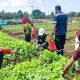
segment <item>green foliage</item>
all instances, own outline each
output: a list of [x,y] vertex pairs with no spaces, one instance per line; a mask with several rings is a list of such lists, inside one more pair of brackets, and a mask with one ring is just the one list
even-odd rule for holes
[[[36,48],[31,45],[31,44],[26,42],[23,40],[16,39],[12,38],[8,35],[4,33],[0,32],[0,46],[11,49],[12,50],[17,50],[18,51],[17,55],[17,59],[20,61],[24,61],[28,59],[30,59],[36,55],[36,51],[35,50]],[[13,54],[9,55],[6,55],[7,58],[7,56],[10,57],[9,60],[11,58]]]
[[[12,60],[9,66],[6,65],[6,68],[1,69],[0,72],[0,80],[38,80],[36,79],[41,80],[64,80],[64,78],[62,76],[64,65],[67,63],[68,59],[67,57],[64,57],[60,55],[59,57],[56,52],[51,52],[47,50],[41,51],[42,52],[37,52],[36,47],[35,45],[35,47],[31,45],[32,44],[26,42],[23,40],[16,39],[12,38],[8,35],[4,33],[0,32],[0,46],[1,46],[14,50],[12,49],[16,49],[17,50],[19,54],[15,54],[17,55],[17,60],[20,62],[15,65],[12,64]],[[8,57],[6,58],[11,59],[13,55],[14,54],[9,55],[11,54],[7,55],[6,54],[4,58],[5,58]],[[72,69],[73,71],[74,65],[70,70],[69,72],[72,73]],[[4,59],[3,66],[5,66],[5,62],[8,62]],[[38,54],[38,58],[37,56]]]
[[[53,57],[55,57],[54,61],[50,64],[46,63],[47,62],[43,63],[40,59],[36,59],[34,58],[30,61],[26,61],[16,65],[17,66],[13,66],[13,65],[9,67],[7,67],[3,69],[0,70],[0,79],[3,80],[38,80],[36,79],[41,80],[56,80],[54,79],[59,80],[64,80],[64,78],[62,76],[62,72],[64,65],[68,59],[64,57],[60,56],[58,57],[57,54],[55,53],[50,52],[46,50],[42,52],[44,53],[42,54],[47,53],[50,55],[51,53],[51,55],[54,54]],[[57,58],[61,58],[60,59],[59,61],[55,61],[58,59]],[[43,56],[47,56],[45,55],[47,54],[43,55]]]

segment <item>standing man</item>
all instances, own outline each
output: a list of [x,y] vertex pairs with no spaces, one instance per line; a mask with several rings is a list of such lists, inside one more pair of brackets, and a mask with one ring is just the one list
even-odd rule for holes
[[57,49],[57,52],[59,56],[60,54],[63,55],[64,51],[64,46],[66,38],[67,28],[67,15],[62,12],[61,11],[61,6],[57,5],[55,8],[55,14],[54,19],[52,23],[53,23],[53,34],[55,34],[55,41]]

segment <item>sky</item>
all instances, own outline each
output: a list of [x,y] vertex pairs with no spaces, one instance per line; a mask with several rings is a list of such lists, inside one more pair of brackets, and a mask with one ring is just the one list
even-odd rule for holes
[[0,0],[0,11],[5,10],[5,12],[17,12],[18,10],[22,10],[23,12],[26,11],[30,13],[33,11],[31,10],[39,9],[43,12],[47,13],[45,14],[50,14],[53,10],[54,12],[54,9],[56,5],[60,5],[62,7],[62,11],[66,13],[73,11],[79,12],[80,10],[80,0]]

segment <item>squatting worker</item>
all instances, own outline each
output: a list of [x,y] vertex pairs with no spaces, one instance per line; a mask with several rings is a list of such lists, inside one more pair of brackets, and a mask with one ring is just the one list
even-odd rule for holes
[[11,54],[16,52],[16,50],[11,50],[4,48],[0,47],[0,70],[2,65],[4,55],[7,54]]
[[61,11],[61,6],[57,5],[55,8],[55,15],[53,21],[52,20],[53,26],[53,34],[55,34],[55,41],[57,49],[58,56],[59,54],[63,55],[64,51],[64,47],[66,38],[67,28],[67,15]]
[[23,29],[25,36],[25,41],[30,42],[31,40],[31,26],[32,26],[34,30],[34,25],[32,19],[28,13],[26,12],[25,12],[22,19]]

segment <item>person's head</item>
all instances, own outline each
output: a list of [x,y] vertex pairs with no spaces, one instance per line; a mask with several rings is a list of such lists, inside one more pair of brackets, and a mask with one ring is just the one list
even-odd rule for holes
[[28,20],[32,21],[32,19],[29,13],[28,12],[24,12],[23,17],[28,19]]
[[29,16],[28,12],[24,12],[23,17],[25,17]]
[[61,7],[62,6],[59,5],[55,6],[55,13],[61,12]]
[[38,35],[43,36],[41,35],[45,34],[45,32],[44,28],[40,28],[38,34]]

